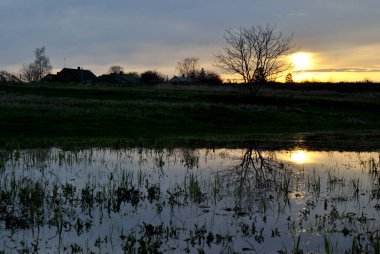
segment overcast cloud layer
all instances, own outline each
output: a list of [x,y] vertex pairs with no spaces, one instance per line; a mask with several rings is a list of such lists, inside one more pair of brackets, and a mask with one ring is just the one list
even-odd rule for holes
[[380,64],[380,0],[374,0],[197,0],[109,0],[67,0],[63,1],[41,0],[0,0],[0,69],[16,71],[24,64],[33,61],[33,50],[37,47],[46,46],[46,51],[54,68],[59,69],[63,67],[66,57],[66,67],[82,66],[93,69],[96,74],[101,74],[107,71],[109,66],[114,64],[123,65],[126,71],[141,71],[155,69],[169,75],[174,74],[176,62],[186,57],[199,57],[202,65],[208,68],[213,68],[214,54],[222,49],[225,29],[266,23],[277,24],[278,29],[287,34],[294,33],[294,41],[300,50],[315,53],[318,57],[318,69],[339,69],[352,68],[377,69]]

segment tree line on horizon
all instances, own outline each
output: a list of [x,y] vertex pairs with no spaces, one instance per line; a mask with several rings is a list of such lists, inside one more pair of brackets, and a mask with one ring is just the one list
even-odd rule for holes
[[[35,59],[32,63],[23,65],[23,66],[17,75],[6,71],[0,71],[0,83],[27,83],[40,81],[47,75],[51,73],[52,68],[49,57],[46,56],[46,50],[44,46],[34,50]],[[186,58],[177,63],[176,69],[180,75],[180,79],[175,82],[180,83],[193,82],[198,83],[206,83],[221,84],[223,79],[216,73],[211,71],[207,71],[199,66],[199,59],[192,57],[190,58]],[[155,70],[148,70],[140,74],[136,72],[130,72],[124,73],[124,68],[119,65],[112,65],[109,69],[107,74],[104,74],[98,77],[108,76],[112,74],[124,75],[130,77],[138,83],[157,83],[169,81],[169,77]],[[102,80],[107,80],[106,78]],[[176,78],[177,76],[172,77]]]
[[[215,55],[216,60],[214,64],[226,73],[239,75],[242,79],[249,87],[252,93],[256,93],[262,84],[276,79],[278,75],[288,70],[291,66],[284,61],[284,57],[294,52],[294,46],[292,43],[293,36],[283,34],[277,30],[275,25],[266,24],[247,27],[241,27],[238,29],[227,29],[224,36],[225,46],[220,53]],[[45,47],[35,49],[35,61],[29,65],[24,65],[21,71],[20,79],[29,82],[41,79],[45,75],[50,72],[52,68],[49,59],[45,54]],[[178,62],[176,69],[183,78],[194,79],[210,79],[221,80],[218,74],[199,68],[198,62],[198,58],[190,57]],[[151,71],[148,76],[162,79],[164,75]]]

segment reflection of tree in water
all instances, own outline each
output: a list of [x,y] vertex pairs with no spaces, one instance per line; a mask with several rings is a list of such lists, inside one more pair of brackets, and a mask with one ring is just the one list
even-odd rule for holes
[[261,151],[255,150],[251,147],[244,152],[242,156],[236,157],[232,157],[232,159],[237,161],[237,163],[230,167],[217,171],[217,179],[223,184],[229,188],[233,188],[238,197],[236,204],[236,206],[241,206],[243,201],[248,202],[254,201],[251,199],[262,201],[272,199],[276,197],[280,198],[284,201],[288,202],[288,196],[292,171],[282,163],[276,160],[274,154],[268,153],[264,153]]
[[239,162],[237,164],[231,167],[218,171],[219,179],[228,184],[242,188],[271,188],[280,175],[280,173],[285,173],[288,171],[283,163],[276,161],[276,160],[273,154],[266,155],[264,156],[262,151],[251,149],[253,148],[248,148],[241,157],[237,157],[231,158]]

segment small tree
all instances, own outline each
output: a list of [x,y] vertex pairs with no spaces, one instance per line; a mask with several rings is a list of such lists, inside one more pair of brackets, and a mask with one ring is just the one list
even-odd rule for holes
[[202,82],[202,81],[206,80],[207,74],[204,68],[201,68],[201,69],[197,76],[197,79]]
[[294,83],[292,74],[290,73],[288,73],[285,78],[285,83]]
[[52,70],[52,66],[51,66],[49,58],[45,55],[45,48],[44,46],[40,48],[36,48],[34,52],[35,56],[34,67],[35,65],[36,71],[36,80],[40,80]]
[[198,61],[200,60],[197,58],[191,57],[193,58],[186,58],[181,61],[177,63],[176,69],[179,73],[179,74],[187,77],[194,78],[199,71],[198,72],[199,66]]
[[35,63],[30,63],[32,64],[27,64],[23,65],[23,66],[20,72],[21,72],[21,77],[24,82],[31,82],[37,80],[36,78],[37,76],[36,72],[36,68],[34,64]]
[[222,82],[222,80],[220,76],[214,72],[210,71],[205,71],[204,67],[203,69],[202,67],[201,70],[196,76],[196,81],[200,83],[209,84],[221,84]]
[[23,66],[21,70],[21,73],[22,79],[28,82],[36,81],[40,80],[51,71],[52,67],[49,59],[45,54],[45,48],[44,46],[40,48],[36,48],[34,52],[35,56],[35,61],[32,63]]
[[110,67],[108,72],[111,74],[112,73],[121,73],[125,70],[124,69],[122,66],[114,65]]
[[291,66],[281,59],[294,51],[291,43],[292,39],[292,35],[288,36],[276,31],[276,26],[267,24],[266,26],[253,26],[248,28],[242,27],[237,30],[228,29],[224,37],[226,45],[223,49],[224,52],[216,55],[216,65],[229,73],[240,75],[245,83],[249,85],[251,93],[255,94],[259,89],[260,85],[270,80],[274,80],[279,74],[287,70]]

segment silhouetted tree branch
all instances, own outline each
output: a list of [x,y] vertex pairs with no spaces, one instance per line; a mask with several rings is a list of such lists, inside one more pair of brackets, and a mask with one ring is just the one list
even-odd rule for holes
[[194,78],[195,76],[199,71],[199,65],[198,63],[199,59],[197,58],[193,57],[191,58],[186,58],[179,62],[177,64],[176,68],[180,75],[186,76],[187,77]]
[[40,80],[47,74],[52,70],[52,66],[51,66],[49,58],[45,55],[45,48],[44,46],[40,48],[36,48],[34,52],[35,56],[35,59],[34,64],[36,68],[36,80]]
[[121,73],[125,70],[124,69],[122,66],[114,65],[110,67],[108,72],[111,74],[112,73]]
[[250,86],[251,92],[256,94],[261,84],[274,79],[281,73],[290,68],[290,65],[283,60],[283,57],[293,52],[292,39],[292,35],[288,36],[276,31],[276,26],[268,24],[264,26],[258,25],[247,28],[243,27],[237,30],[228,29],[224,37],[226,45],[223,49],[224,52],[216,55],[216,65],[229,73],[238,74],[242,77],[243,81]]
[[45,47],[40,47],[42,48],[36,48],[34,52],[35,56],[35,61],[32,63],[23,66],[21,70],[21,76],[24,81],[29,82],[41,80],[45,75],[49,73],[52,69],[49,58],[45,55]]
[[23,66],[20,72],[21,72],[21,76],[23,81],[26,82],[31,82],[37,80],[36,78],[37,74],[36,73],[36,68],[34,64],[35,63],[30,63],[32,64],[27,64],[23,65]]

